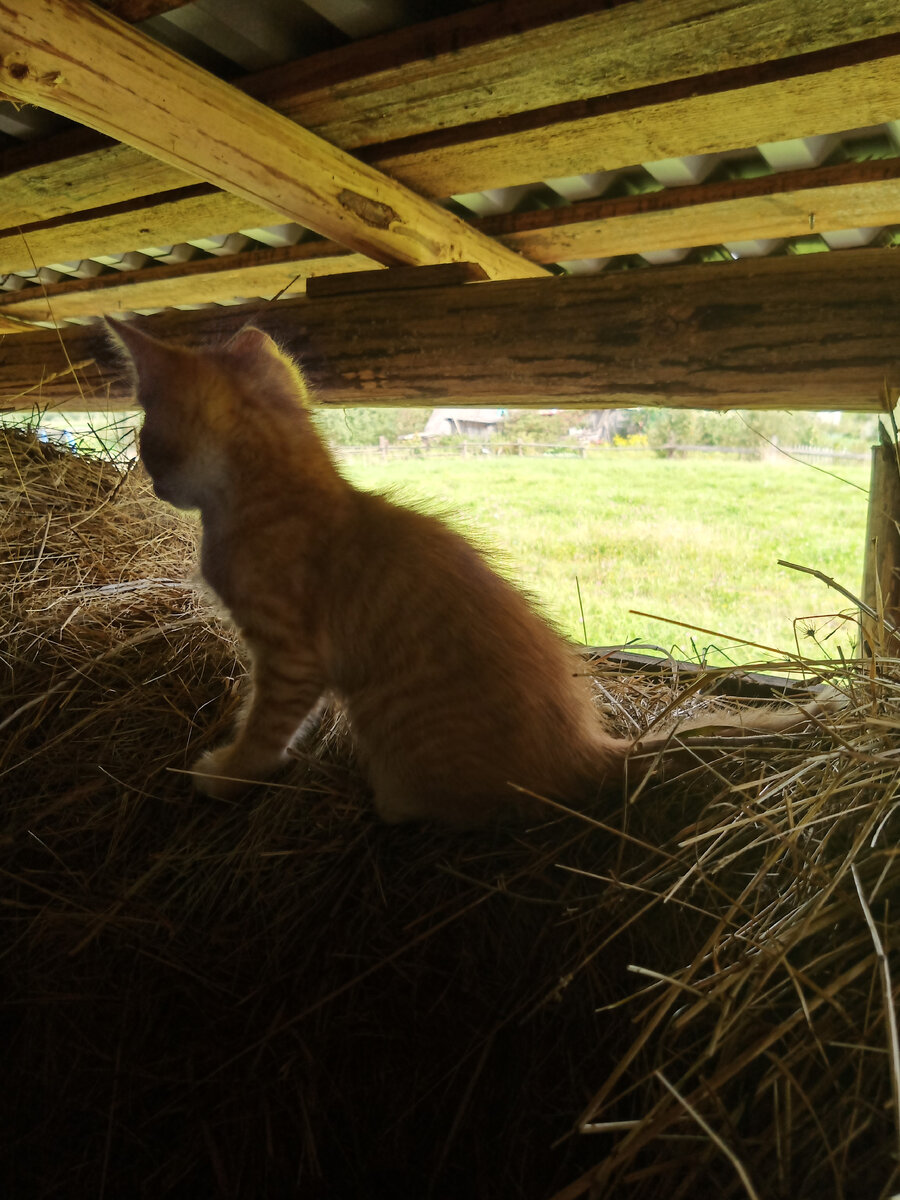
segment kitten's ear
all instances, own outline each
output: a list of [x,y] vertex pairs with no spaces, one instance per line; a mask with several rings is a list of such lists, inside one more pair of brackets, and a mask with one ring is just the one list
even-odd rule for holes
[[132,365],[138,378],[145,378],[164,368],[170,369],[173,360],[179,351],[144,333],[132,323],[121,321],[107,316],[105,320],[114,341],[124,350]]
[[271,337],[258,328],[251,326],[247,326],[236,333],[226,344],[226,348],[230,353],[249,358],[256,358],[266,355],[280,355],[280,351]]
[[245,326],[224,345],[226,355],[237,359],[240,365],[252,371],[257,380],[266,381],[272,385],[268,390],[270,403],[273,395],[289,396],[291,404],[298,402],[303,406],[310,406],[310,397],[308,388],[300,367],[287,352],[283,351],[271,337],[255,326]]

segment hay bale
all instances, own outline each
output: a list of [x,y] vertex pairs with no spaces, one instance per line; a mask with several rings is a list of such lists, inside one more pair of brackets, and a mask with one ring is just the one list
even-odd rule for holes
[[[635,1197],[880,1195],[890,1187],[898,1138],[890,966],[877,947],[897,940],[891,835],[898,759],[891,745],[899,720],[895,663],[869,664],[863,681],[847,666],[839,679],[854,701],[817,737],[772,742],[589,820],[551,810],[541,827],[464,834],[380,826],[373,817],[339,717],[332,714],[288,776],[237,805],[193,797],[182,772],[198,751],[222,738],[236,711],[242,667],[234,637],[189,584],[196,532],[191,521],[155,502],[139,472],[53,450],[26,433],[0,433],[4,525],[0,774],[4,803],[1,912],[5,926],[5,1194],[20,1196],[370,1196]],[[627,679],[605,670],[601,693],[629,733],[674,701],[666,682]]]

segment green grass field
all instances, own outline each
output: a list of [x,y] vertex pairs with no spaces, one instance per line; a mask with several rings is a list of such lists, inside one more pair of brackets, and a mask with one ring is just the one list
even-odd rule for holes
[[[375,490],[399,488],[401,499],[454,514],[453,521],[502,553],[497,567],[529,589],[570,637],[596,646],[635,642],[660,646],[682,658],[696,659],[705,652],[710,664],[758,662],[778,655],[739,644],[741,639],[791,653],[815,659],[848,651],[855,633],[852,623],[832,620],[832,615],[849,609],[842,597],[817,580],[776,565],[779,558],[821,570],[859,595],[865,532],[868,470],[864,464],[842,464],[834,469],[857,488],[789,460],[772,463],[734,461],[723,456],[670,460],[649,455],[612,452],[588,459],[495,457],[350,461],[343,468],[358,485]],[[632,615],[631,608],[717,632],[715,636]],[[585,612],[582,623],[576,580]]]

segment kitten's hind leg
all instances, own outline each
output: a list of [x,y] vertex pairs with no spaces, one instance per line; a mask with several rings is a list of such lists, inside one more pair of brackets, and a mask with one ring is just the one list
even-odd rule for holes
[[293,657],[285,662],[259,658],[254,662],[251,700],[240,723],[236,738],[230,743],[202,755],[191,768],[195,785],[202,793],[221,799],[237,797],[254,784],[271,777],[287,759],[287,748],[306,721],[312,721],[320,709],[325,687],[319,672],[313,663]]
[[427,822],[463,829],[477,828],[490,822],[501,813],[512,809],[515,799],[514,793],[501,788],[500,792],[473,790],[462,785],[454,786],[425,779],[418,784],[381,777],[374,782],[373,804],[378,815],[386,824],[397,824],[409,822]]

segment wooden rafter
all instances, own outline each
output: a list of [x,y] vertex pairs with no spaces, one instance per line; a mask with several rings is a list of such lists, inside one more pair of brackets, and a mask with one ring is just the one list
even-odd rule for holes
[[[147,331],[196,345],[231,333],[248,319],[261,323],[301,357],[322,402],[344,404],[492,403],[602,407],[645,404],[708,408],[880,409],[886,388],[894,401],[900,386],[900,256],[882,249],[613,273],[596,277],[505,281],[315,299],[303,297],[274,304],[166,313],[145,319]],[[99,406],[128,407],[133,401],[101,329],[79,327],[6,338],[0,360],[0,406],[10,408]],[[77,364],[84,397],[74,385],[69,363]]]
[[92,130],[75,129],[38,141],[9,148],[0,153],[0,175],[4,183],[0,191],[0,230],[69,218],[99,207],[122,204],[135,199],[173,191],[200,181],[198,176],[189,176],[184,172]]
[[241,229],[276,225],[284,221],[283,215],[272,209],[266,209],[242,197],[212,190],[205,184],[174,192],[165,192],[135,204],[113,205],[35,227],[26,226],[0,233],[0,269],[15,271],[38,265],[75,261],[100,255],[148,246],[171,245],[219,233],[233,232]]
[[[900,217],[900,158],[773,174],[759,178],[668,189],[638,196],[582,202],[559,208],[484,218],[475,225],[491,237],[498,238],[536,262],[547,263],[768,238],[782,238],[892,223]],[[343,254],[332,242],[313,242],[283,249],[256,251],[212,261],[140,270],[0,294],[0,314],[35,321],[141,308],[275,294],[294,277],[306,278],[361,269],[365,261],[358,255]],[[38,245],[11,245],[8,253],[17,261],[41,248],[45,230],[32,235]],[[195,197],[200,226],[210,198],[205,192]],[[243,221],[242,201],[233,198],[233,215],[239,226]],[[121,215],[110,214],[106,228],[114,231]],[[95,236],[100,227],[94,221],[85,228]]]
[[463,126],[474,119],[494,120],[611,95],[622,95],[680,80],[694,80],[900,32],[900,15],[891,0],[859,0],[851,6],[840,0],[747,0],[740,4],[711,4],[704,0],[646,0],[600,4],[595,0],[504,0],[257,73],[243,80],[242,86],[280,111],[347,149]]
[[[492,5],[332,51],[249,77],[240,86],[348,151],[363,148],[372,166],[388,169],[418,191],[441,196],[791,138],[896,119],[899,114],[895,80],[900,72],[900,10],[887,0],[849,6],[838,0],[784,4],[779,0],[758,0],[714,9],[699,0],[644,0],[591,13],[587,3],[550,6],[543,2]],[[197,180],[128,146],[61,140],[0,156],[0,228],[27,225],[180,187]],[[82,256],[60,237],[49,262]],[[135,206],[135,232],[147,227],[147,211],[157,203]],[[5,265],[10,233],[0,236],[0,270]],[[165,226],[155,225],[152,241],[171,241]],[[224,204],[217,231],[230,228]],[[169,206],[174,225],[186,225]]]
[[190,2],[190,0],[97,0],[98,5],[129,23],[135,23],[179,8]]
[[332,242],[316,241],[283,248],[254,250],[246,253],[142,269],[109,273],[88,279],[72,279],[55,284],[30,287],[17,292],[0,293],[0,320],[12,318],[24,324],[6,329],[6,333],[30,332],[25,322],[47,321],[198,303],[231,302],[236,298],[271,297],[285,289],[295,294],[303,289],[306,280],[317,276],[379,270],[378,265],[367,257],[349,252]]
[[[504,121],[517,116],[527,124],[560,123],[559,106],[582,104],[587,117],[602,97],[624,97],[618,108],[639,108],[643,92],[680,80],[691,80],[691,88],[714,89],[731,72],[804,54],[808,74],[810,53],[866,39],[853,53],[867,62],[879,50],[872,37],[884,38],[900,31],[897,8],[887,0],[852,6],[833,0],[785,5],[779,0],[759,0],[714,11],[700,0],[648,0],[574,16],[562,5],[560,18],[547,21],[548,14],[561,9],[543,2],[526,6],[492,5],[330,51],[244,78],[239,85],[263,102],[348,151],[379,143],[387,148],[370,152],[373,163],[400,150],[387,144],[422,135],[450,137],[455,146],[466,145],[466,136],[490,132],[471,121]],[[9,210],[15,208],[15,223],[50,218],[79,206],[111,203],[190,182],[170,169],[167,182],[156,172],[151,187],[140,190],[141,157],[132,152],[98,162],[94,191],[89,191],[87,166],[77,154],[72,166],[74,188],[59,186],[55,200],[46,193],[47,173],[55,164],[60,182],[67,177],[65,140],[59,140],[43,173],[35,167],[35,189],[29,194],[28,169],[7,168],[0,224],[10,223]],[[537,20],[537,10],[544,11],[546,23],[530,30],[526,25]],[[823,69],[838,66],[833,58],[822,61]],[[628,156],[619,166],[646,160]],[[483,186],[505,186],[502,177]]]
[[562,103],[550,109],[425,134],[367,148],[363,157],[427,195],[444,195],[451,180],[453,193],[478,191],[680,157],[717,153],[728,149],[806,137],[896,120],[900,111],[896,82],[900,69],[900,34],[811,54],[589,100]]
[[462,221],[334,147],[83,0],[55,0],[54,5],[35,5],[29,0],[5,0],[0,9],[0,87],[9,94],[74,119],[256,203],[271,208],[379,262],[421,265],[446,261],[477,261],[491,278],[524,277],[542,273],[542,269],[472,230]]
[[[627,200],[590,202],[596,206],[536,217],[483,223],[482,230],[496,236],[510,236],[509,244],[539,262],[715,242],[749,236],[791,236],[803,231],[797,226],[813,211],[818,231],[897,222],[900,216],[890,162],[780,174],[768,180],[705,185],[662,195]],[[79,259],[108,251],[152,244],[170,244],[218,232],[277,224],[284,215],[247,199],[215,191],[202,185],[111,206],[100,213],[103,223],[84,213],[0,233],[0,269],[15,271],[32,265]],[[659,129],[631,114],[619,114],[625,124],[632,117],[630,137],[656,138],[642,149],[656,158],[670,149],[682,126],[668,127],[661,115]],[[833,103],[837,105],[841,84],[827,74],[814,79],[834,94]],[[900,78],[900,56],[875,63],[879,80],[889,64]],[[110,177],[124,148],[114,146],[94,153],[111,156]],[[90,176],[91,155],[78,157],[81,170],[71,184],[78,189],[85,167]],[[53,171],[40,177],[41,193],[54,191]],[[540,136],[551,157],[558,152],[549,129]],[[756,215],[767,231],[745,232]],[[847,122],[866,119],[866,109],[847,114]],[[459,178],[446,178],[447,191],[458,190]],[[532,170],[537,173],[541,154],[535,144]],[[726,102],[719,96],[721,124],[726,120]],[[698,231],[697,222],[709,222],[709,231]],[[700,121],[701,136],[708,136],[708,128]],[[554,234],[543,232],[561,220]],[[789,125],[782,125],[780,136],[791,131]],[[7,193],[0,188],[0,209]],[[431,172],[424,155],[421,165]],[[538,140],[539,130],[527,135]],[[683,140],[674,149],[685,149]],[[817,127],[810,116],[809,128]]]
[[478,227],[537,261],[547,263],[763,239],[782,239],[817,233],[878,227],[900,221],[900,157],[861,163],[850,162],[823,168],[785,172],[750,179],[721,181],[614,199],[581,202],[560,208],[485,218]]

